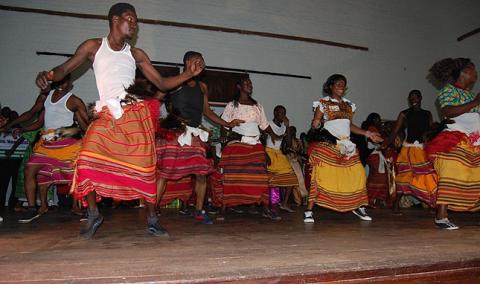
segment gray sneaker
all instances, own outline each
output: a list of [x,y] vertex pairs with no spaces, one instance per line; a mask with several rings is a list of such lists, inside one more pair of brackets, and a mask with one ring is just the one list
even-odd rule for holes
[[440,229],[451,230],[456,230],[460,228],[454,224],[455,223],[450,222],[448,218],[444,218],[439,220],[436,219],[435,221],[435,225]]
[[149,224],[147,230],[150,235],[163,238],[169,238],[169,234],[167,230],[164,228],[163,228],[158,222],[154,224]]
[[97,230],[103,222],[104,220],[103,216],[100,214],[95,218],[90,218],[90,215],[88,218],[86,226],[82,229],[80,231],[80,237],[83,239],[89,239],[93,237]]

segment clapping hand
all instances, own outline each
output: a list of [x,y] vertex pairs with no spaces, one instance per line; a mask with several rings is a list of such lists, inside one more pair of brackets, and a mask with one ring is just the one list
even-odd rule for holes
[[232,121],[228,122],[228,127],[231,128],[238,126],[246,121],[238,119],[233,119]]
[[186,66],[186,70],[191,77],[194,77],[198,75],[203,71],[205,67],[205,63],[203,59],[199,58],[197,58],[193,60],[188,60]]

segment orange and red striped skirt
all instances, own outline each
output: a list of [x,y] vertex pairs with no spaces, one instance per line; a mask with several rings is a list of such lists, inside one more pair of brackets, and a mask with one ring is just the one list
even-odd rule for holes
[[72,189],[77,198],[85,197],[88,193],[95,191],[98,196],[108,197],[120,200],[130,200],[144,198],[147,202],[154,203],[156,199],[156,181],[155,173],[156,165],[155,142],[155,128],[153,123],[154,119],[144,101],[130,105],[125,106],[123,116],[115,121],[106,107],[100,112],[97,119],[91,123],[83,140],[83,147],[80,152],[76,165],[75,174]]

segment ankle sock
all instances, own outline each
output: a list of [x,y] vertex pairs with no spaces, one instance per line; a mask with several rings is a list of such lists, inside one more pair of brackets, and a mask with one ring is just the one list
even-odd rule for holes
[[98,217],[99,216],[99,212],[98,208],[92,209],[89,208],[87,209],[88,217],[94,219]]

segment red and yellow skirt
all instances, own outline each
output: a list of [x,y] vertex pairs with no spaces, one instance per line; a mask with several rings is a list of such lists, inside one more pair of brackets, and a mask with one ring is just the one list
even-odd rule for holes
[[401,150],[396,162],[396,168],[397,172],[395,180],[396,184],[396,190],[397,194],[410,194],[432,207],[436,205],[438,179],[432,164],[428,159],[423,147],[404,145]]
[[448,209],[456,211],[470,211],[472,212],[480,210],[480,146],[473,146],[472,142],[465,134],[455,131],[445,131],[436,136],[427,147],[427,154],[433,159],[434,167],[438,176],[438,187],[437,204],[443,204],[448,205]]
[[37,183],[40,185],[63,184],[71,184],[73,178],[74,168],[74,163],[77,158],[79,152],[82,145],[82,140],[71,138],[66,138],[58,141],[49,142],[42,139],[39,140],[34,147],[32,155],[27,164],[32,165],[40,165],[42,166],[37,175]]

